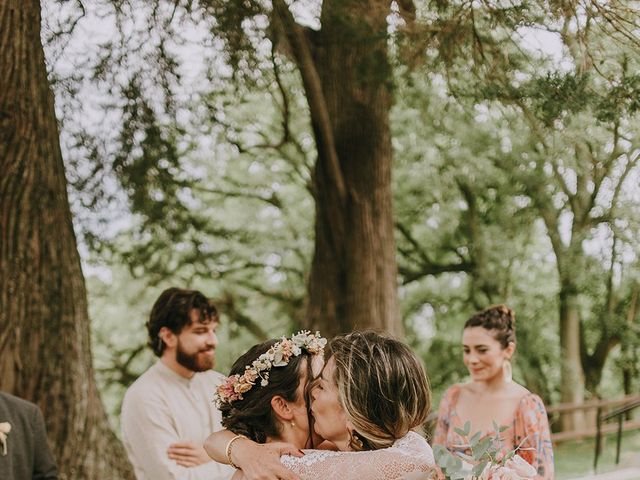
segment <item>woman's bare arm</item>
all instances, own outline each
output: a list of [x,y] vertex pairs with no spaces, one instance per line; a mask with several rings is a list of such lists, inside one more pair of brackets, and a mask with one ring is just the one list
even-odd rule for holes
[[[242,471],[246,480],[300,480],[297,475],[281,464],[280,459],[281,455],[303,456],[302,452],[291,444],[279,442],[263,444],[259,444],[247,438],[241,438],[234,441],[231,450],[231,459]],[[226,451],[228,443],[237,435],[227,429],[212,433],[204,443],[205,452],[214,460],[220,463],[229,464]]]

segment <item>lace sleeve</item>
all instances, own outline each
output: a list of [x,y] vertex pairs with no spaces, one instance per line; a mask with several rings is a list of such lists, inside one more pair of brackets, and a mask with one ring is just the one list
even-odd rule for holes
[[308,480],[321,478],[327,480],[389,480],[405,478],[408,474],[419,473],[430,474],[434,469],[434,460],[431,448],[424,438],[414,432],[410,432],[404,437],[396,441],[392,447],[375,451],[357,452],[340,452],[313,450],[306,451],[305,456],[300,458],[285,456],[281,458],[283,464],[299,475],[302,480]]

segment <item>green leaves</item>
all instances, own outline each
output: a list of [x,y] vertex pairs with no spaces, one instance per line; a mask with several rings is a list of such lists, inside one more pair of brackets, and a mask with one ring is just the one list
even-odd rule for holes
[[445,474],[447,478],[454,480],[455,479],[464,479],[466,474],[462,460],[458,457],[452,454],[442,445],[436,445],[433,450],[436,463],[442,470]]
[[[469,438],[471,427],[471,422],[467,421],[462,428],[454,428],[455,432],[462,437],[464,441],[468,442],[468,448],[470,456],[459,452],[453,453],[449,451],[441,445],[434,446],[434,454],[437,464],[443,471],[447,479],[466,479],[479,477],[488,465],[503,465],[504,459],[498,463],[497,459],[500,453],[501,445],[499,434],[484,437],[480,431],[476,432]],[[497,433],[501,428],[494,421],[494,428]],[[513,455],[512,451],[508,459]]]
[[469,435],[470,431],[471,425],[470,421],[466,421],[462,429],[456,427],[454,429],[456,433],[463,437],[467,437]]

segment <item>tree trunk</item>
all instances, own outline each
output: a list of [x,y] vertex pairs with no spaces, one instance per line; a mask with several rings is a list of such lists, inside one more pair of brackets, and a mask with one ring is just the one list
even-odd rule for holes
[[[578,300],[578,295],[573,286],[561,285],[560,300],[560,333],[561,359],[561,402],[580,404],[584,402],[584,387],[585,383],[582,365],[580,334],[580,320]],[[584,415],[582,410],[562,415],[562,431],[579,429],[585,427]]]
[[[391,70],[388,60],[386,18],[389,12],[389,2],[346,2],[342,0],[325,0],[321,19],[322,29],[316,37],[314,59],[324,97],[338,162],[338,172],[344,187],[343,195],[338,189],[330,155],[319,141],[314,183],[316,204],[315,247],[308,286],[309,294],[307,317],[311,328],[318,328],[328,336],[355,329],[374,328],[402,336],[397,297],[397,268],[396,264],[391,183],[392,155],[389,115],[391,104]],[[321,125],[312,122],[317,141]]]
[[[622,343],[621,354],[623,363],[622,370],[622,383],[624,394],[629,396],[634,390],[634,379],[638,378],[640,372],[638,367],[640,364],[637,352],[637,347],[626,339]],[[629,308],[627,312],[627,324],[631,330],[640,311],[640,283],[634,282],[631,291]],[[626,420],[631,420],[634,412],[630,411],[626,415]]]
[[35,0],[0,0],[0,142],[0,360],[0,388],[37,403],[43,411],[51,444],[63,479],[80,479],[133,478],[124,450],[110,428],[95,384],[91,365],[89,323],[85,289],[66,191],[66,183],[55,115],[53,94],[48,83],[40,34],[40,3]]

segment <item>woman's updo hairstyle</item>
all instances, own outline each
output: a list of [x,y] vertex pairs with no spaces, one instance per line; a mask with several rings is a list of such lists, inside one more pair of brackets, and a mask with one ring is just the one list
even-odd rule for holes
[[502,348],[507,348],[510,342],[516,343],[515,312],[505,305],[495,305],[487,308],[475,314],[466,321],[464,328],[480,326],[490,331],[494,332],[495,339],[501,344]]
[[[236,434],[241,434],[259,443],[265,443],[268,437],[276,437],[280,435],[280,425],[271,407],[271,399],[278,395],[291,402],[297,401],[296,393],[302,374],[301,368],[306,368],[310,380],[310,353],[304,350],[297,356],[292,356],[287,365],[279,367],[272,367],[269,371],[269,380],[267,386],[260,386],[260,378],[250,390],[242,394],[243,398],[232,403],[224,403],[219,407],[222,414],[222,425]],[[250,365],[261,355],[266,352],[280,340],[273,339],[254,346],[235,361],[228,376],[244,374],[246,366]]]
[[395,339],[370,331],[364,331],[337,336],[329,342],[325,354],[326,361],[333,357],[336,366],[333,379],[338,389],[339,400],[344,408],[348,419],[354,427],[350,444],[352,450],[370,450],[389,447],[398,439],[407,434],[409,430],[421,426],[426,420],[431,405],[430,390],[425,370],[421,362],[407,345]]

